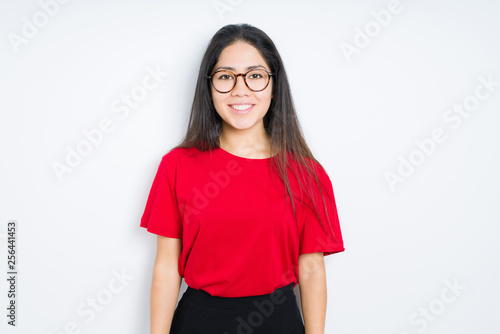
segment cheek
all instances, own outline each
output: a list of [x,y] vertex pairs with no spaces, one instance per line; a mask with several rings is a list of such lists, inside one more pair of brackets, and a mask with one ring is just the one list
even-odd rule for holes
[[272,98],[273,92],[273,86],[271,82],[268,87],[262,93],[262,99],[267,102],[270,102]]
[[268,92],[266,88],[266,92],[262,92],[258,95],[257,96],[258,98],[261,103],[269,103],[271,102],[272,92],[269,90]]
[[212,102],[216,108],[219,106],[225,105],[224,104],[224,98],[219,95],[220,94],[214,93],[212,91]]

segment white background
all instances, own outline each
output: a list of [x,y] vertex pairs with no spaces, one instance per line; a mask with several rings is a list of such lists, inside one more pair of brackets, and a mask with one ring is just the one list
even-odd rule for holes
[[[149,332],[149,296],[157,237],[138,226],[160,158],[178,143],[186,129],[200,62],[208,42],[218,29],[229,23],[249,23],[265,31],[275,43],[283,59],[306,140],[332,179],[346,251],[325,257],[328,285],[327,333],[413,334],[418,333],[487,333],[497,328],[500,273],[498,269],[500,177],[500,86],[496,86],[457,128],[443,118],[449,108],[473,98],[480,77],[500,82],[499,51],[500,5],[499,1],[448,1],[402,0],[386,26],[379,25],[371,12],[387,11],[390,1],[137,1],[69,1],[44,23],[38,1],[2,1],[0,5],[0,149],[0,264],[6,278],[6,229],[8,220],[18,220],[18,291],[17,328],[6,325],[7,280],[0,279],[1,333],[114,333],[133,334]],[[64,163],[69,149],[86,139],[81,131],[95,129],[104,118],[111,119],[115,128],[60,182],[52,166],[54,162]],[[124,120],[112,111],[112,103],[141,83],[148,66],[170,73]],[[397,173],[400,160],[411,158],[420,157],[419,165],[391,190],[384,174]],[[372,28],[370,42],[349,58],[341,51],[341,45],[355,45],[356,29]],[[440,128],[447,137],[428,154],[418,153],[417,140],[428,139],[435,128]],[[11,41],[35,15],[41,22],[37,32],[16,48]],[[92,319],[76,310],[98,296],[110,297]],[[129,278],[117,293],[109,292],[108,283],[113,282],[113,271],[125,271]],[[227,3],[226,10],[217,10],[215,4]],[[446,282],[460,286],[451,291]],[[74,323],[78,330],[64,331]]]

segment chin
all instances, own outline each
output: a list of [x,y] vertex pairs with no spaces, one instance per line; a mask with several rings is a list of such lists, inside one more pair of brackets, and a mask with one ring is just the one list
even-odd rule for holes
[[239,121],[241,122],[235,122],[227,123],[228,126],[234,129],[243,130],[249,129],[255,126],[256,124],[256,122],[248,121],[250,122],[243,122]]

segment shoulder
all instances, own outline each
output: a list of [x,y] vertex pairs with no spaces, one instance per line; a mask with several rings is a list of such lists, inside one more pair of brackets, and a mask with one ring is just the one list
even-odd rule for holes
[[194,147],[177,147],[173,148],[164,155],[161,160],[161,165],[171,167],[177,166],[180,163],[185,163],[193,160],[194,159],[198,159],[205,152],[201,152],[198,148]]
[[331,181],[326,170],[321,164],[321,163],[314,158],[304,157],[305,163],[307,165],[300,165],[300,169],[298,162],[292,158],[291,163],[296,172],[304,175],[304,177],[308,176],[313,178],[313,180],[308,179],[307,182],[314,182],[314,175],[309,175],[308,170],[318,177],[318,178],[322,183]]

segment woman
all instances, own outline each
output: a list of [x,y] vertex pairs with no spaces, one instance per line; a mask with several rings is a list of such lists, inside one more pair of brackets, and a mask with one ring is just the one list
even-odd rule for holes
[[[151,333],[287,333],[324,333],[326,305],[326,284],[324,256],[344,251],[342,238],[331,181],[323,168],[311,153],[301,133],[283,63],[274,43],[263,31],[247,24],[226,25],[214,35],[202,60],[186,136],[182,142],[163,156],[151,189],[140,225],[157,236],[157,251],[151,293]],[[298,307],[293,289],[299,282],[303,320]],[[177,306],[182,276],[188,286]]]

